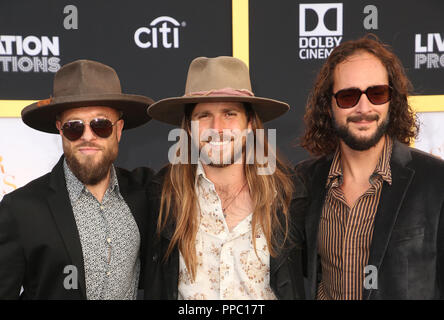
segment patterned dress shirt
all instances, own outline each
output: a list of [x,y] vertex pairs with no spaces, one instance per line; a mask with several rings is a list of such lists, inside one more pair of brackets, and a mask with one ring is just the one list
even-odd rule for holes
[[213,300],[240,299],[276,299],[269,285],[270,271],[269,265],[270,257],[265,237],[260,227],[256,239],[257,255],[254,249],[252,239],[252,214],[249,215],[230,231],[223,216],[221,201],[212,182],[206,178],[202,165],[199,162],[197,170],[196,187],[200,209],[199,224],[196,240],[196,250],[198,263],[196,276],[196,280],[193,282],[187,269],[182,255],[180,253],[179,280],[179,299],[209,299]]
[[65,159],[64,164],[65,179],[80,239],[83,254],[87,300],[131,300],[137,297],[138,280],[140,269],[140,260],[139,256],[140,238],[139,229],[129,208],[120,192],[115,170],[112,165],[110,183],[101,204],[88,190],[83,183],[79,181],[69,168]]
[[386,142],[373,174],[369,178],[370,186],[368,190],[357,199],[353,207],[349,207],[341,187],[343,180],[340,149],[336,151],[329,173],[326,186],[328,190],[323,208],[319,227],[318,240],[319,246],[318,250],[322,267],[322,278],[318,288],[318,299],[362,300],[365,275],[364,269],[368,261],[374,226],[374,220],[380,198],[382,187],[384,181],[391,185],[392,181],[390,166],[390,161],[393,144],[393,140],[387,137]]

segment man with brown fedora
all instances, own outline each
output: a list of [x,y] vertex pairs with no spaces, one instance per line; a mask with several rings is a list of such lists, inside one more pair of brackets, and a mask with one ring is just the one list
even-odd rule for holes
[[148,210],[145,188],[152,176],[152,170],[139,168],[131,172],[112,166],[118,154],[118,145],[123,130],[139,126],[149,121],[146,109],[153,101],[147,97],[136,95],[122,94],[120,81],[114,69],[101,63],[87,60],[78,60],[64,66],[55,74],[53,94],[51,98],[34,103],[23,109],[22,118],[27,125],[40,131],[61,134],[64,154],[51,172],[5,196],[0,204],[0,299],[136,299],[142,259],[139,253],[143,251],[145,218]]
[[[193,60],[189,68],[184,96],[162,100],[150,106],[148,113],[152,118],[181,127],[179,147],[170,152],[170,164],[160,171],[152,180],[149,188],[151,213],[147,222],[148,242],[145,273],[145,299],[300,299],[304,297],[301,251],[303,238],[301,230],[303,212],[306,205],[306,192],[301,182],[276,155],[272,143],[259,133],[263,128],[262,123],[278,117],[289,109],[288,104],[279,101],[253,96],[248,68],[240,59],[222,56],[214,58],[199,57]],[[266,157],[259,156],[251,144],[264,149]],[[262,170],[273,161],[277,164],[273,170]],[[200,156],[193,160],[196,151]]]

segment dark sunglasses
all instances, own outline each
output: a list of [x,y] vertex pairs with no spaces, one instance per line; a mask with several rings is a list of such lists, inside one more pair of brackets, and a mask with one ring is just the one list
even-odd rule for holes
[[[113,126],[121,119],[121,117],[113,123],[109,120],[105,118],[96,118],[90,121],[89,125],[92,131],[99,137],[104,138],[108,138],[111,134],[113,130]],[[73,141],[77,140],[81,138],[84,132],[85,128],[85,123],[81,120],[70,120],[63,124],[61,129],[64,135],[68,140]]]
[[391,87],[387,85],[378,85],[369,87],[364,91],[362,91],[358,88],[343,89],[332,95],[335,97],[338,107],[346,109],[354,107],[359,101],[362,94],[366,94],[367,97],[370,102],[375,105],[379,105],[383,104],[387,102],[391,99]]

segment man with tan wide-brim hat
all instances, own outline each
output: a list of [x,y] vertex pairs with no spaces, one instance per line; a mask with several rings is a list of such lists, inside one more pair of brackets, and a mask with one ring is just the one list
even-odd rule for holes
[[286,113],[289,109],[289,105],[283,102],[267,98],[255,97],[252,91],[250,78],[248,68],[245,63],[235,57],[221,56],[214,58],[199,57],[193,60],[189,68],[186,84],[184,96],[164,99],[157,102],[150,106],[147,113],[154,119],[174,125],[181,125],[184,109],[187,104],[195,104],[201,102],[217,102],[221,101],[234,102],[249,103],[260,118],[262,122],[270,121]]
[[[193,60],[189,68],[184,96],[160,100],[149,107],[148,114],[154,119],[182,127],[180,138],[188,148],[178,150],[186,161],[173,162],[154,177],[150,186],[150,207],[152,211],[147,223],[148,247],[145,272],[145,299],[300,299],[304,297],[301,250],[302,237],[302,211],[306,204],[306,194],[302,184],[276,156],[272,145],[265,139],[258,139],[259,133],[263,128],[262,123],[283,115],[289,108],[288,104],[268,98],[256,97],[252,91],[248,68],[240,59],[222,56],[214,58],[199,57]],[[253,163],[247,162],[248,139],[242,140],[252,134],[256,145],[265,147],[268,163],[259,163],[256,152]],[[259,169],[271,163],[273,155],[276,167],[267,174],[260,174]],[[193,162],[191,148],[195,147],[201,155],[205,149],[207,158],[199,157],[197,163]],[[192,136],[197,132],[198,139]]]
[[140,255],[143,251],[145,218],[148,211],[145,189],[153,173],[149,168],[140,168],[131,172],[114,167],[113,163],[117,156],[122,130],[136,127],[150,121],[145,109],[154,102],[148,97],[122,93],[119,79],[114,69],[99,62],[87,60],[78,60],[65,65],[55,74],[53,93],[50,98],[33,103],[22,110],[22,118],[25,124],[37,130],[61,135],[64,154],[51,172],[6,195],[0,204],[0,299],[120,299],[136,299],[141,260]]

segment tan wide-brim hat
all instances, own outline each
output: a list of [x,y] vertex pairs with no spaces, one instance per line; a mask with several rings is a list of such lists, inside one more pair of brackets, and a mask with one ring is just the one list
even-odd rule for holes
[[89,60],[78,60],[65,65],[55,74],[54,81],[53,96],[48,99],[42,100],[29,105],[24,108],[21,113],[23,122],[29,126],[40,131],[51,133],[59,133],[55,123],[57,115],[68,109],[92,106],[107,106],[118,110],[123,113],[124,129],[130,129],[141,125],[147,122],[151,119],[146,112],[147,107],[154,102],[151,98],[139,95],[123,94],[121,88],[120,81],[115,70],[108,66],[98,62]]
[[184,96],[164,99],[152,104],[147,111],[150,116],[157,120],[174,125],[180,126],[184,115],[185,106],[188,104],[194,104],[204,102],[238,102],[249,103],[263,122],[269,121],[282,115],[289,110],[289,104],[268,98],[256,97],[252,92],[249,71],[245,63],[237,58],[226,56],[221,56],[216,58],[198,57],[192,61],[189,68]]

